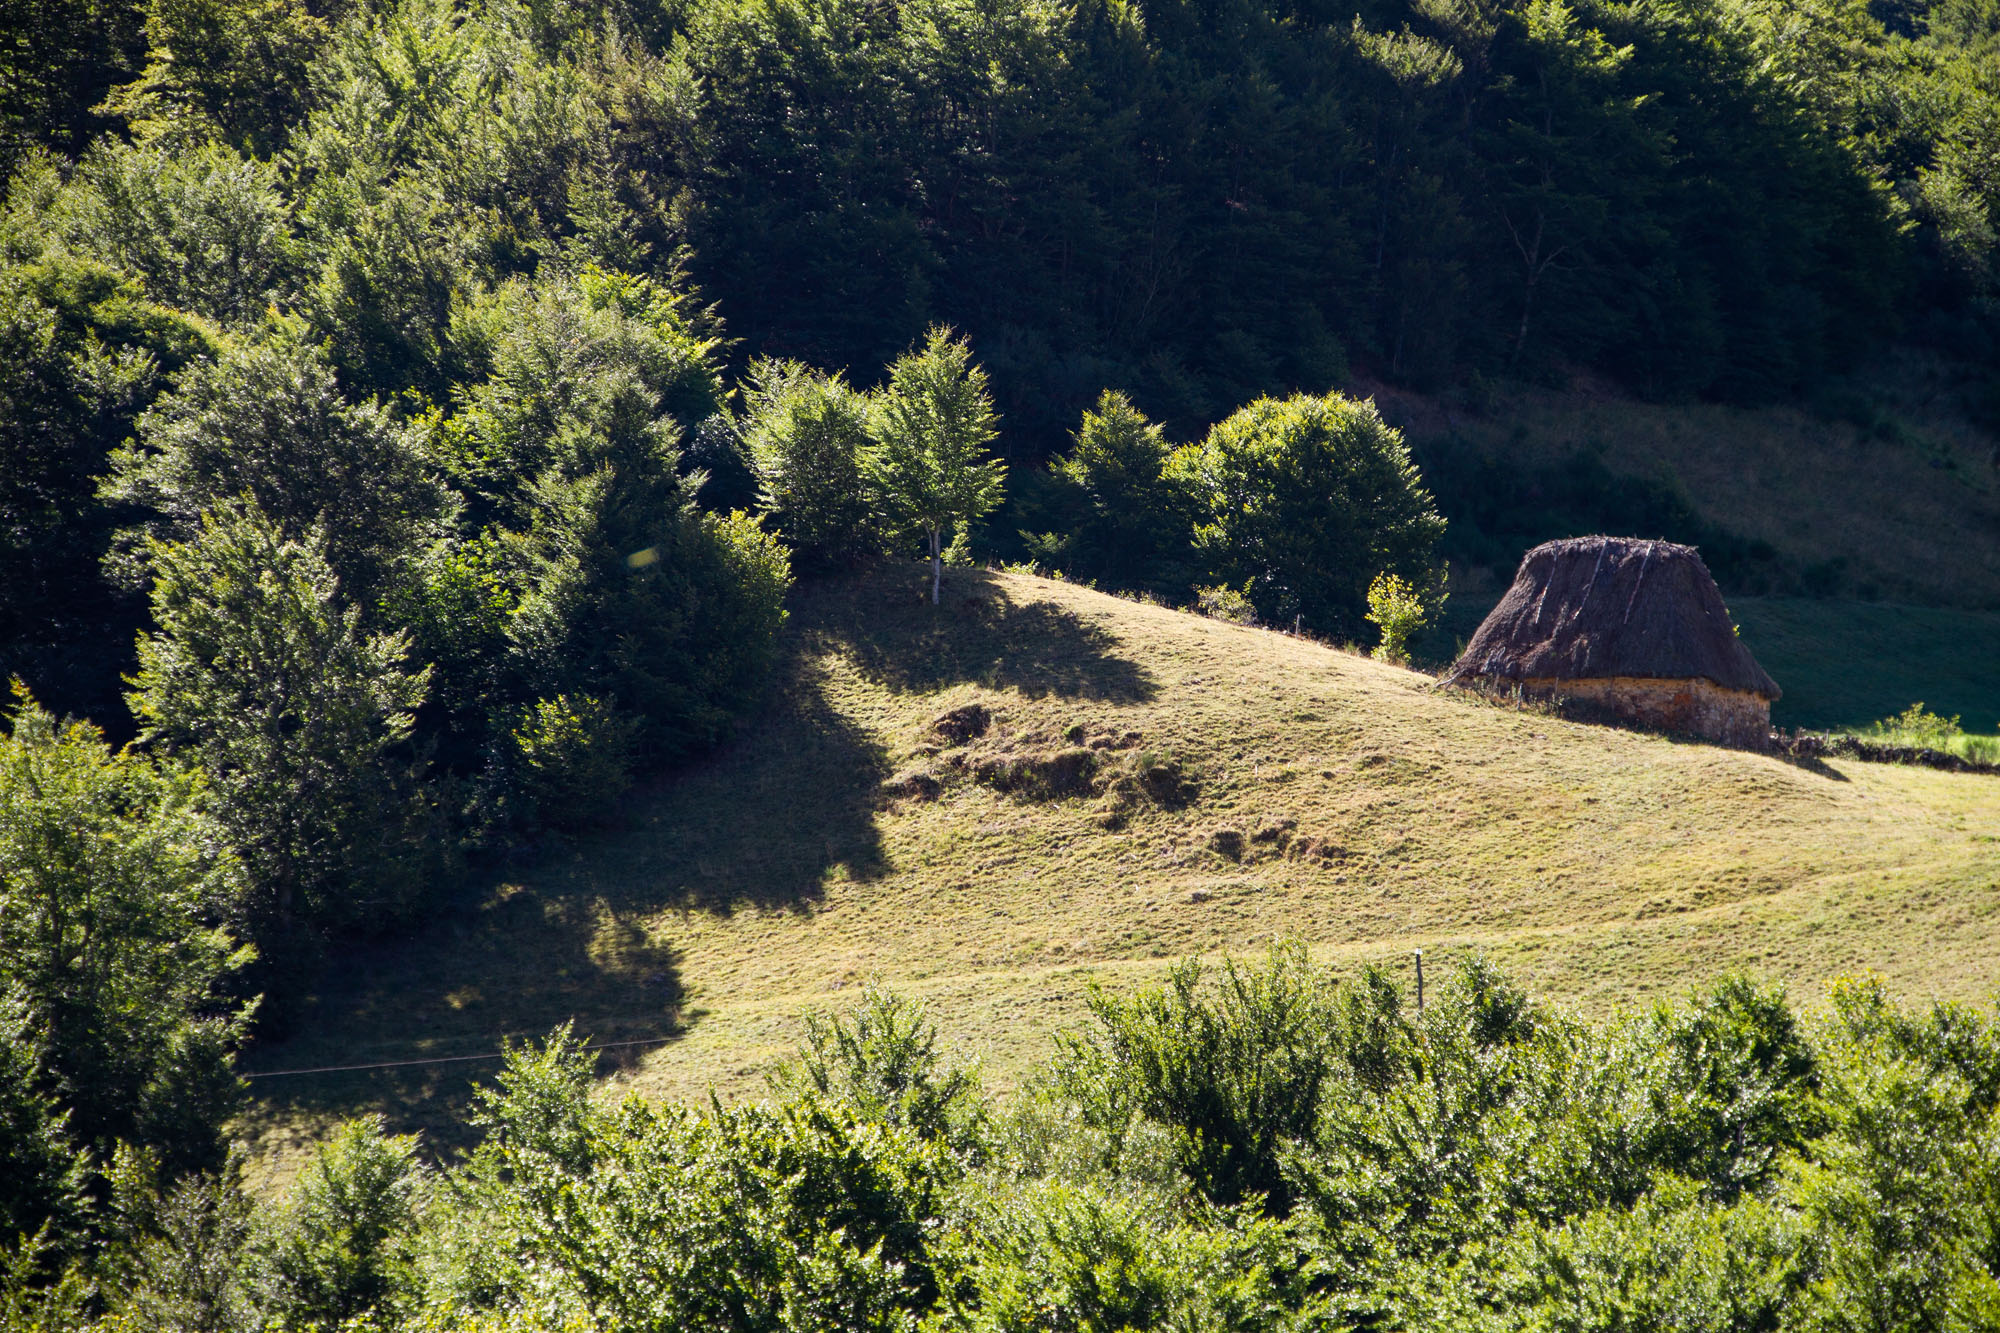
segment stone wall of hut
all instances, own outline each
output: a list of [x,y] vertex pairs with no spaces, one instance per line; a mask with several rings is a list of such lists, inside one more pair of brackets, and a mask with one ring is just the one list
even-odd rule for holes
[[1645,728],[1698,735],[1726,744],[1760,749],[1770,734],[1769,701],[1756,693],[1726,689],[1704,679],[1669,679],[1638,677],[1614,677],[1590,679],[1529,679],[1519,682],[1524,696],[1565,699],[1587,714],[1599,714]]

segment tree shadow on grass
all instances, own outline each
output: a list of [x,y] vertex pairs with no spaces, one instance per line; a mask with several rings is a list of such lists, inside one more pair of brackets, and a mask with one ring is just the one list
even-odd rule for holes
[[830,874],[857,881],[873,880],[888,870],[877,821],[889,759],[881,744],[836,709],[827,695],[824,669],[803,640],[795,635],[777,686],[738,740],[665,786],[644,806],[632,835],[599,849],[590,872],[630,910],[672,908],[727,913],[741,908],[806,911],[820,900]]
[[928,692],[963,683],[1015,690],[1031,698],[1051,695],[1121,704],[1147,703],[1157,695],[1157,683],[1142,664],[1116,654],[1117,640],[1105,629],[1050,601],[1015,601],[1002,581],[984,570],[948,570],[940,606],[929,605],[927,576],[919,583],[905,566],[889,566],[864,576],[825,588],[802,619],[801,636],[848,656],[868,679],[899,691]]
[[669,911],[811,910],[831,874],[870,880],[887,869],[876,820],[888,759],[879,745],[831,704],[814,654],[793,634],[774,689],[734,742],[629,798],[626,824],[617,832],[544,849],[530,865],[492,869],[470,887],[461,903],[396,938],[347,945],[305,1001],[288,1038],[255,1046],[244,1061],[254,1096],[243,1128],[271,1149],[312,1141],[344,1118],[382,1113],[393,1132],[421,1131],[434,1153],[470,1146],[479,1135],[467,1121],[473,1085],[496,1075],[505,1041],[538,1040],[565,1023],[591,1044],[614,1046],[600,1057],[604,1073],[682,1035],[701,1015],[686,1009]]
[[418,927],[401,938],[351,946],[339,957],[306,1001],[290,1038],[253,1047],[242,1064],[251,1081],[252,1103],[244,1125],[255,1137],[280,1125],[310,1140],[353,1115],[382,1113],[393,1132],[421,1132],[433,1153],[463,1148],[478,1138],[468,1119],[474,1083],[494,1077],[507,1044],[541,1039],[566,1022],[591,1045],[606,1046],[599,1063],[605,1074],[682,1033],[697,1016],[684,1010],[677,952],[603,895],[565,893],[561,885],[530,874],[524,883],[501,884],[484,901]]
[[1773,752],[1775,757],[1787,765],[1828,780],[1845,783],[1850,781],[1847,775],[1834,768],[1823,760],[1815,756],[1798,756],[1780,752]]
[[[812,911],[831,877],[870,881],[888,870],[877,821],[890,761],[881,744],[835,705],[823,656],[830,649],[891,690],[922,693],[969,681],[1041,695],[1135,704],[1155,697],[1151,673],[1118,654],[1111,634],[1052,602],[1014,601],[1001,580],[977,571],[951,570],[944,607],[929,606],[926,583],[909,566],[885,566],[855,578],[818,586],[799,603],[773,687],[733,741],[632,796],[621,831],[545,849],[531,865],[493,869],[470,885],[461,904],[393,939],[346,945],[304,1003],[287,1039],[258,1044],[244,1060],[256,1093],[246,1127],[254,1134],[284,1126],[310,1136],[349,1116],[379,1111],[396,1131],[421,1130],[436,1149],[462,1146],[475,1136],[465,1119],[473,1083],[494,1076],[505,1040],[539,1039],[566,1022],[592,1043],[673,1040],[699,1017],[684,1011],[670,912]],[[620,1047],[627,1060],[646,1048]]]

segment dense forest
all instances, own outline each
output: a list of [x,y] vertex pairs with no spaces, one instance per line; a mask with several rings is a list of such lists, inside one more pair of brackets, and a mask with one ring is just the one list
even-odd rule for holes
[[15,684],[0,743],[0,1327],[482,1326],[685,1328],[1496,1326],[1667,1326],[1670,1291],[1705,1312],[1687,1327],[1929,1328],[1993,1319],[1995,1038],[1956,1010],[1909,1018],[1857,989],[1827,1031],[1804,1035],[1779,1001],[1740,987],[1603,1030],[1535,1014],[1483,971],[1415,1018],[1379,977],[1335,987],[1293,959],[1212,993],[1186,985],[1101,1014],[1015,1116],[933,1063],[908,1011],[886,1000],[847,1026],[825,1019],[776,1110],[595,1109],[572,1044],[523,1053],[487,1103],[487,1146],[445,1176],[366,1124],[344,1131],[284,1214],[251,1215],[221,1128],[243,1096],[233,1058],[255,1031],[280,1032],[330,949],[429,912],[470,864],[590,834],[629,788],[716,744],[752,712],[779,657],[790,586],[885,556],[928,558],[932,600],[948,563],[1021,558],[1100,585],[1356,641],[1436,609],[1445,523],[1404,439],[1347,382],[1461,393],[1588,370],[1649,399],[1795,398],[1903,339],[1975,366],[2000,401],[2000,5],[1993,0],[1375,0],[1343,8],[1265,0],[0,0],[0,673]]
[[1768,395],[1798,388],[1898,331],[1991,353],[1995,252],[1996,14],[1979,0],[1896,3],[1371,4],[1366,6],[740,3],[482,5],[102,4],[17,0],[0,77],[14,196],[8,260],[85,256],[143,281],[148,299],[237,328],[278,304],[327,345],[346,393],[449,403],[481,370],[459,327],[466,306],[546,264],[682,275],[722,317],[737,356],[782,355],[870,376],[933,322],[968,330],[994,375],[1016,459],[1047,452],[1102,387],[1122,388],[1177,429],[1192,430],[1275,388],[1325,388],[1351,363],[1418,384],[1584,363],[1651,394]]

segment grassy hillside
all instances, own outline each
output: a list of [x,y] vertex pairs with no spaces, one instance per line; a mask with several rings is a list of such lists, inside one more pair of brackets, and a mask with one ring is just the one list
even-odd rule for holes
[[[1335,963],[1480,948],[1543,992],[1591,1009],[1674,991],[1697,977],[1742,967],[1813,993],[1827,977],[1872,967],[1909,994],[1984,998],[2000,979],[2000,779],[1838,762],[1810,766],[1505,710],[1437,689],[1429,678],[1314,644],[1031,578],[953,572],[941,610],[921,603],[916,573],[898,567],[798,596],[785,680],[761,720],[708,764],[632,801],[627,830],[498,876],[474,903],[410,941],[360,955],[325,987],[297,1038],[253,1052],[253,1072],[486,1054],[507,1034],[536,1035],[567,1019],[602,1042],[671,1039],[618,1052],[616,1078],[657,1096],[750,1093],[791,1044],[802,1009],[839,1004],[872,977],[929,999],[952,1040],[981,1055],[1003,1085],[1041,1054],[1049,1027],[1077,1015],[1087,981],[1126,982],[1187,951],[1250,950],[1295,931]],[[448,1139],[467,1081],[493,1067],[478,1061],[260,1080],[248,1130],[269,1167],[332,1117],[375,1108]],[[987,734],[956,743],[932,725],[943,712],[977,704],[991,711]]]
[[1639,401],[1583,379],[1563,389],[1508,388],[1475,402],[1411,394],[1373,383],[1359,385],[1409,437],[1454,528],[1448,539],[1457,563],[1474,566],[1469,590],[1476,600],[1486,580],[1509,578],[1521,551],[1536,541],[1594,530],[1699,543],[1726,593],[1846,598],[1937,607],[2000,609],[2000,438],[1969,404],[1968,368],[1909,354],[1805,403],[1748,407],[1711,403],[1659,404]]

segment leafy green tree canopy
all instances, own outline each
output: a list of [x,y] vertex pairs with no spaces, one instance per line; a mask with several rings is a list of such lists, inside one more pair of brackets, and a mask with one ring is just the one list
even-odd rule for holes
[[46,1086],[38,1060],[42,1054],[26,1000],[12,987],[0,994],[0,1254],[17,1245],[25,1255],[23,1238],[40,1235],[56,1245],[75,1239],[85,1215],[84,1190],[87,1180],[87,1158],[67,1136],[67,1116]]
[[405,1299],[414,1283],[412,1244],[425,1200],[426,1172],[418,1158],[415,1137],[386,1135],[380,1117],[364,1117],[341,1125],[302,1174],[286,1210],[266,1243],[269,1286],[263,1300],[289,1327],[335,1331],[366,1317],[386,1315]]
[[105,496],[159,516],[151,534],[163,539],[189,538],[201,531],[202,514],[246,495],[289,538],[302,540],[316,530],[322,534],[325,558],[353,604],[370,607],[447,511],[448,495],[418,436],[374,403],[355,406],[344,397],[322,353],[281,324],[260,338],[234,346],[212,361],[197,363],[139,421],[137,440],[113,454]]
[[1189,494],[1166,470],[1172,448],[1161,427],[1148,419],[1125,394],[1107,390],[1082,417],[1068,452],[1053,462],[1049,477],[1057,492],[1055,520],[1063,525],[1058,558],[1075,575],[1118,589],[1144,588],[1180,595],[1194,579],[1190,548],[1194,518]]
[[67,1134],[107,1159],[116,1141],[148,1145],[172,1171],[209,1168],[221,1159],[221,1124],[241,1091],[229,1064],[249,1011],[223,994],[224,986],[252,955],[215,922],[233,915],[242,889],[223,831],[204,814],[201,782],[128,751],[113,752],[89,724],[59,721],[23,693],[18,697],[0,746],[0,993],[16,997],[38,1065],[32,1082],[68,1114]]
[[54,234],[69,250],[95,257],[141,279],[148,298],[238,329],[256,324],[275,302],[284,302],[296,289],[302,258],[278,166],[207,141],[178,148],[101,141],[82,159],[67,186],[47,213]]
[[838,569],[880,548],[863,474],[863,461],[872,445],[870,401],[836,374],[822,374],[797,361],[753,361],[746,376],[743,440],[760,486],[760,508],[801,569]]
[[147,62],[138,79],[111,92],[102,109],[127,121],[136,139],[182,151],[215,140],[264,157],[278,148],[304,108],[310,65],[328,34],[327,24],[298,0],[149,0],[144,6]]
[[[139,612],[133,598],[107,583],[99,570],[122,516],[97,493],[108,456],[132,431],[134,419],[155,396],[168,376],[215,348],[213,328],[146,300],[139,283],[95,260],[34,249],[39,258],[0,270],[0,567],[0,673],[21,676],[54,706],[86,713],[113,727],[120,721],[118,671],[126,663]],[[11,229],[38,230],[32,209],[10,209],[0,228],[0,249],[11,243]],[[34,193],[25,180],[16,193]]]
[[413,861],[416,811],[391,766],[426,695],[430,670],[406,665],[407,635],[364,631],[359,610],[343,600],[322,529],[293,537],[247,497],[208,510],[186,541],[149,540],[154,629],[141,637],[130,700],[147,740],[203,773],[216,801],[216,814],[248,871],[253,893],[241,917],[268,956],[299,948],[325,927],[393,917],[407,907],[419,881]]
[[1336,395],[1257,400],[1219,424],[1199,443],[1175,451],[1168,475],[1190,493],[1197,507],[1196,550],[1225,582],[1249,586],[1250,596],[1267,622],[1290,622],[1296,615],[1321,632],[1354,638],[1363,624],[1370,581],[1385,570],[1426,585],[1436,582],[1434,550],[1445,528],[1399,433],[1384,423],[1372,404]]
[[782,548],[750,519],[703,514],[694,502],[703,478],[681,472],[679,401],[697,421],[713,413],[719,391],[709,343],[688,330],[673,299],[656,286],[594,271],[511,294],[509,319],[488,329],[491,374],[467,393],[465,410],[440,427],[445,450],[489,523],[509,597],[503,627],[505,663],[496,703],[518,707],[568,694],[592,697],[636,722],[640,748],[658,761],[712,740],[763,681],[773,657],[789,570]]

